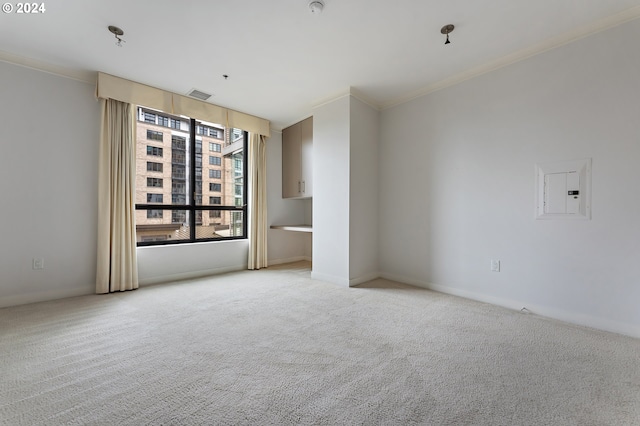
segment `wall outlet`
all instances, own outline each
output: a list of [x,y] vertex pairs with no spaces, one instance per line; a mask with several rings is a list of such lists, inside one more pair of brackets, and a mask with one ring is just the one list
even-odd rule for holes
[[500,272],[500,260],[491,260],[491,271],[494,272]]
[[44,259],[42,258],[33,258],[32,261],[32,269],[35,270],[40,270],[44,269]]

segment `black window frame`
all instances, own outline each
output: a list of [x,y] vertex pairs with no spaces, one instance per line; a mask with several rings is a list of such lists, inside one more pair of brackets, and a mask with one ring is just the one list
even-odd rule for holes
[[[196,204],[197,197],[202,197],[202,193],[196,193],[196,138],[198,125],[205,127],[197,119],[189,118],[190,133],[188,141],[189,147],[189,172],[187,178],[190,182],[189,187],[195,189],[186,195],[186,204],[135,204],[136,211],[153,210],[164,210],[171,211],[173,221],[174,211],[184,211],[189,219],[189,229],[190,235],[188,239],[155,241],[143,241],[137,242],[137,246],[173,245],[235,240],[248,240],[248,164],[249,160],[248,151],[248,131],[241,130],[244,135],[243,142],[243,198],[244,202],[240,205],[201,205]],[[216,238],[196,238],[197,224],[196,216],[202,216],[204,211],[220,211],[241,212],[243,217],[242,230],[242,235]]]

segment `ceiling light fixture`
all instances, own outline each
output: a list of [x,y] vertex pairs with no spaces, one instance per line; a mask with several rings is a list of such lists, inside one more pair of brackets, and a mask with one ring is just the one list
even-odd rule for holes
[[441,33],[446,35],[446,40],[444,44],[450,44],[449,37],[449,33],[451,33],[454,29],[455,28],[454,25],[450,24],[446,25],[441,28]]
[[309,3],[309,8],[312,13],[318,15],[322,13],[324,6],[324,1],[320,0],[314,0]]
[[123,30],[118,27],[109,25],[111,26],[108,26],[108,30],[114,35],[117,41],[116,44],[118,47],[122,47],[122,43],[125,42],[121,37],[124,33]]

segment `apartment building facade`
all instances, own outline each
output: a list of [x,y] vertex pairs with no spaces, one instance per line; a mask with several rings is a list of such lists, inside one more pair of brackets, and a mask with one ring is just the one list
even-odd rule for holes
[[[136,165],[135,200],[136,206],[146,205],[146,209],[136,209],[136,230],[138,243],[171,242],[187,240],[192,233],[190,227],[195,223],[195,239],[213,239],[243,236],[245,219],[243,212],[223,209],[230,206],[240,207],[245,203],[244,152],[246,133],[239,129],[227,128],[222,125],[195,121],[195,144],[191,143],[193,124],[189,118],[169,114],[139,105],[136,109]],[[215,206],[221,209],[196,210],[180,209],[176,207],[193,203],[197,206]],[[158,209],[149,207],[150,204],[157,205]],[[195,222],[190,218],[192,213],[195,217]]]

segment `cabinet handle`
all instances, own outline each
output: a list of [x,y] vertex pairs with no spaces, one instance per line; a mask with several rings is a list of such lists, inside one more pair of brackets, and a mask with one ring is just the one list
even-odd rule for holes
[[301,183],[302,182],[298,181],[298,193],[302,192],[301,191]]
[[305,193],[306,189],[305,181],[302,181],[302,193]]

